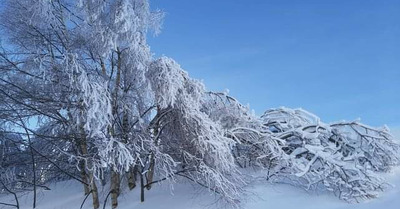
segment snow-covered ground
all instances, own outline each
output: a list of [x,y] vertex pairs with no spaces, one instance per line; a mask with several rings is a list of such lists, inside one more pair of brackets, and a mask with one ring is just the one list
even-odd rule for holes
[[[253,195],[248,195],[249,200],[243,204],[244,208],[249,209],[267,209],[265,208],[296,209],[376,209],[397,209],[400,205],[400,169],[397,169],[386,176],[388,180],[394,187],[383,193],[379,198],[357,204],[350,204],[342,201],[330,194],[322,194],[308,193],[301,189],[289,185],[275,184],[258,184],[249,189]],[[155,186],[152,190],[146,192],[146,200],[143,204],[139,202],[139,189],[121,195],[119,209],[202,209],[206,208],[211,209],[220,208],[214,204],[215,200],[214,195],[200,193],[192,186],[188,184],[175,184],[172,195],[170,190],[167,186],[159,185]],[[68,181],[50,185],[51,191],[39,191],[37,209],[79,209],[84,198],[81,185],[73,181]],[[32,208],[32,194],[28,193],[20,197],[21,209]],[[13,202],[12,196],[0,197],[0,202]],[[91,200],[89,196],[83,208],[86,209],[91,209]],[[101,200],[102,202],[107,192],[103,189]],[[104,208],[102,204],[100,208]],[[108,206],[105,208],[112,208]]]

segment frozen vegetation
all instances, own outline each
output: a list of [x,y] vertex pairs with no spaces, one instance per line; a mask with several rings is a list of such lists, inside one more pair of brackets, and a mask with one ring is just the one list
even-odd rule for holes
[[[147,0],[6,0],[0,17],[2,38],[0,49],[0,193],[0,207],[29,208],[100,208],[106,203],[108,208],[172,208],[201,208],[208,205],[216,206],[255,208],[276,207],[281,204],[289,208],[295,205],[320,208],[370,207],[364,203],[388,191],[382,200],[370,203],[375,206],[383,205],[395,199],[392,194],[399,193],[384,179],[399,162],[399,146],[387,127],[374,128],[357,121],[326,123],[311,113],[301,109],[279,108],[266,110],[260,117],[229,94],[208,91],[201,81],[192,78],[176,61],[168,57],[154,58],[145,40],[148,33],[159,34],[164,14],[160,11],[151,11]],[[400,182],[393,177],[393,183]]]

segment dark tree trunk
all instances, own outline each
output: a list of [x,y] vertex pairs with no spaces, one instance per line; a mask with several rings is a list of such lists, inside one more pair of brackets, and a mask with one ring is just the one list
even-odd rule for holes
[[118,172],[112,171],[111,176],[111,193],[112,209],[117,208],[118,204],[118,197],[120,193],[120,176]]
[[144,175],[142,174],[140,174],[140,178],[141,188],[141,202],[144,202],[144,191],[145,193],[144,186]]

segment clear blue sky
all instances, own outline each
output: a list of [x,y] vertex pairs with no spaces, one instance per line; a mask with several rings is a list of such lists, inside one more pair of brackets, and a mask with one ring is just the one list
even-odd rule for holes
[[344,119],[349,120],[361,118],[362,122],[376,126],[385,124],[395,127],[400,127],[400,0],[273,0],[204,0],[200,1],[178,0],[151,0],[152,7],[164,10],[166,14],[163,31],[158,37],[148,39],[155,56],[165,55],[174,58],[193,77],[203,80],[209,90],[220,90],[229,89],[231,94],[260,114],[266,109],[280,106],[304,108],[320,116],[323,121],[330,122]]

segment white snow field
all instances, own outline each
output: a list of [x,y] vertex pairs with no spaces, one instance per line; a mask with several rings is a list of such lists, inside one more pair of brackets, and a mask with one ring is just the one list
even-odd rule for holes
[[[307,192],[301,189],[289,185],[277,184],[258,184],[249,189],[252,194],[248,196],[248,201],[242,203],[243,208],[250,209],[266,209],[270,208],[289,209],[376,209],[398,209],[400,205],[400,169],[397,169],[385,176],[393,186],[383,193],[376,199],[356,204],[350,204],[339,199],[329,193],[318,194]],[[153,189],[149,191],[146,190],[146,199],[144,203],[139,202],[140,194],[137,188],[130,192],[121,194],[120,198],[119,209],[215,209],[223,207],[215,203],[215,196],[198,190],[190,184],[175,184],[173,192],[165,185],[158,185],[154,187],[162,187],[162,189]],[[38,198],[37,209],[79,209],[85,197],[82,191],[82,187],[78,182],[72,181],[66,181],[59,183],[50,185],[51,191],[45,191],[41,190],[38,194]],[[25,209],[32,208],[32,193],[27,193],[19,198],[21,209]],[[4,202],[13,203],[13,197],[9,195],[0,197],[0,202]],[[92,208],[91,203],[90,195],[82,208],[87,209]],[[104,189],[101,192],[101,203],[100,208],[103,208],[103,202],[107,193]],[[109,199],[106,208],[111,208]],[[11,208],[13,207],[0,206],[0,208]]]

